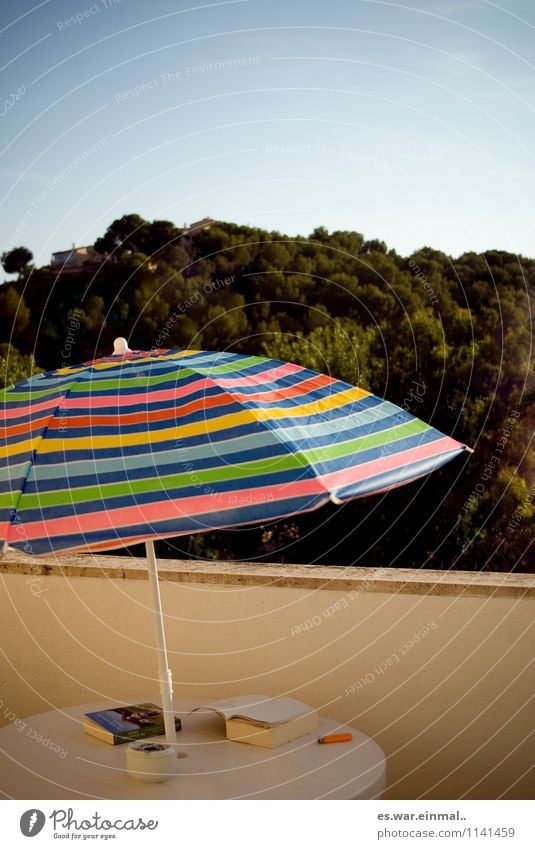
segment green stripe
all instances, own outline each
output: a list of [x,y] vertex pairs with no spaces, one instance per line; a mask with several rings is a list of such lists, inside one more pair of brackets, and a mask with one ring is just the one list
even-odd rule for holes
[[307,467],[305,462],[297,453],[267,459],[257,460],[242,464],[238,467],[226,466],[210,469],[194,471],[160,477],[155,477],[141,480],[62,490],[32,494],[23,494],[18,509],[44,508],[91,501],[100,501],[115,497],[121,497],[152,492],[158,492],[190,486],[200,487],[223,481],[244,479],[287,470]]
[[[141,376],[129,377],[125,375],[118,378],[102,379],[93,373],[90,380],[79,381],[73,389],[73,394],[88,394],[88,389],[92,393],[116,389],[125,389],[137,387],[153,387],[163,383],[173,381],[177,384],[181,380],[194,376],[207,376],[218,375],[233,372],[240,372],[260,363],[266,362],[266,358],[250,357],[240,363],[238,369],[235,363],[212,367],[183,367],[175,371],[169,371],[163,374],[154,376]],[[151,364],[145,364],[148,370]]]
[[[102,379],[98,375],[92,374],[91,379],[81,380],[73,387],[72,394],[91,395],[98,397],[97,393],[109,390],[128,389],[138,387],[144,388],[157,386],[162,383],[174,381],[175,385],[178,380],[188,378],[196,373],[190,369],[181,369],[178,371],[167,372],[166,374],[153,376],[143,376],[130,377],[122,376],[118,378]],[[150,395],[148,399],[150,403]]]
[[19,487],[19,489],[13,490],[9,492],[0,494],[0,508],[11,508],[16,504],[21,491]]
[[240,360],[239,363],[234,362],[232,363],[214,367],[206,367],[200,366],[195,368],[196,372],[209,375],[216,374],[223,374],[233,372],[240,373],[245,370],[256,365],[268,362],[267,358],[251,356]]
[[331,460],[383,445],[387,445],[400,439],[417,434],[429,429],[429,425],[418,419],[414,419],[393,428],[341,443],[337,443],[313,449],[302,450],[302,454],[311,463]]
[[[51,388],[40,390],[41,391],[34,390],[30,392],[18,392],[8,391],[1,400],[6,402],[17,401],[34,401],[49,396],[55,396],[59,399],[63,394],[70,389],[71,384],[65,384],[61,386],[56,385]],[[16,408],[11,408],[6,411],[11,414],[16,414]]]

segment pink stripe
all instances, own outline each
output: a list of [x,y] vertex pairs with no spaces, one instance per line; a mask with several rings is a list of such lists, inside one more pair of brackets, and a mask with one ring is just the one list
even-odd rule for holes
[[[206,381],[198,381],[187,386],[175,389],[159,390],[152,390],[148,387],[146,392],[127,395],[95,395],[79,397],[69,396],[63,408],[68,410],[89,409],[99,409],[103,407],[120,407],[137,406],[141,404],[145,406],[162,401],[170,401],[187,395],[196,390],[206,386]],[[93,388],[98,392],[98,385]]]
[[330,491],[338,489],[350,484],[405,466],[420,460],[430,458],[457,449],[464,448],[464,445],[448,437],[444,437],[436,441],[402,451],[392,455],[383,457],[321,476],[320,479],[325,487]]
[[[20,540],[20,534],[15,534],[16,528],[24,528],[25,538],[29,540],[48,536],[53,537],[67,534],[88,533],[92,531],[112,528],[118,530],[123,527],[139,524],[150,524],[178,517],[191,517],[264,501],[274,502],[287,498],[325,493],[324,487],[318,479],[307,479],[286,484],[227,492],[183,498],[124,508],[113,509],[44,521],[25,523],[23,517],[20,524],[10,527],[8,540]],[[246,501],[253,494],[255,501]]]
[[[110,550],[124,547],[126,545],[144,542],[151,539],[162,539],[162,534],[156,532],[148,533],[144,533],[129,537],[120,538],[115,541],[95,542],[88,545],[84,545],[67,548],[63,548],[55,551],[56,554],[61,555],[67,554],[79,551],[91,551]],[[319,503],[315,503],[308,507],[281,514],[277,516],[272,517],[273,520],[287,518],[294,516],[300,515],[306,512],[311,512],[324,504],[328,503],[328,497],[326,493],[325,499]],[[226,524],[214,526],[210,526],[210,530],[224,529],[230,527],[240,527],[252,524],[250,520],[245,520],[237,524],[230,525]],[[176,537],[184,535],[188,535],[191,531],[183,531],[172,533],[165,531],[165,538]],[[48,556],[45,554],[37,556]]]
[[262,373],[245,376],[230,378],[220,378],[216,376],[210,379],[223,387],[233,388],[237,386],[247,386],[262,385],[269,381],[276,380],[287,375],[299,372],[305,370],[301,367],[292,363],[288,363],[280,366],[277,366]]
[[[8,422],[14,418],[22,417],[26,415],[33,415],[44,410],[53,410],[62,405],[65,396],[57,395],[52,402],[50,399],[40,402],[15,408],[6,409],[0,407],[0,421],[4,421]],[[9,396],[6,396],[5,401],[9,401]]]
[[[215,383],[223,389],[227,387],[234,388],[256,385],[261,385],[274,379],[303,370],[300,366],[289,364],[286,366],[276,367],[260,374],[247,377],[221,380],[208,377],[203,377],[189,384],[175,388],[162,390],[155,390],[148,387],[145,392],[127,395],[95,395],[91,397],[80,397],[70,396],[61,409],[89,409],[97,407],[110,407],[131,406],[139,404],[145,405],[185,397],[196,391],[212,387]],[[98,382],[94,381],[92,388],[98,392]]]

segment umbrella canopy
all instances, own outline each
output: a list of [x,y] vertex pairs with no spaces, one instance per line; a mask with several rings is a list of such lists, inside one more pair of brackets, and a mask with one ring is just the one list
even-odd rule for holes
[[467,448],[395,405],[364,390],[295,365],[261,357],[190,350],[127,351],[121,354],[41,374],[0,392],[4,442],[0,468],[0,538],[29,553],[98,551],[136,542],[268,520],[318,508],[330,500],[340,502],[385,491],[427,474]]
[[399,407],[364,390],[295,365],[261,357],[190,350],[127,351],[121,354],[38,375],[0,392],[4,442],[0,466],[0,538],[29,553],[95,551],[146,540],[264,521],[318,508],[330,500],[336,503],[384,491],[428,474],[467,448]]

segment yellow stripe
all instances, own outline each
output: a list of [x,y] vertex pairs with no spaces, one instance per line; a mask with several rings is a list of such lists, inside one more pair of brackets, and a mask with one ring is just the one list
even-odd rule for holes
[[168,360],[179,360],[186,356],[202,353],[204,352],[200,350],[188,350],[180,351],[180,354],[164,355],[154,355],[141,358],[119,358],[115,361],[107,363],[96,363],[76,368],[70,367],[55,370],[55,375],[76,374],[92,369],[97,370],[104,370],[114,368],[121,364],[141,364],[151,362],[155,363]]
[[263,420],[273,418],[280,418],[300,416],[317,415],[340,407],[352,401],[356,402],[371,394],[370,392],[356,387],[352,387],[334,395],[323,398],[295,407],[284,407],[264,409],[254,409],[255,418]]
[[[151,432],[124,434],[108,436],[94,436],[60,439],[46,437],[39,450],[40,453],[48,453],[56,451],[69,450],[100,449],[150,444],[155,444],[164,441],[214,432],[257,421],[262,421],[289,417],[290,418],[320,414],[340,407],[352,401],[357,401],[369,395],[368,391],[356,388],[351,388],[329,398],[321,399],[296,407],[245,410],[235,413],[224,415],[218,418]],[[64,423],[68,428],[68,418]]]
[[24,454],[26,455],[32,452],[43,435],[41,433],[32,439],[19,442],[2,448],[0,452],[0,458],[7,457],[19,454]]

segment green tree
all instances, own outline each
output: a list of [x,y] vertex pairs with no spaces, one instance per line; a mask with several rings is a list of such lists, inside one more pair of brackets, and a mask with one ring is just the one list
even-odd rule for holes
[[377,239],[373,239],[364,241],[361,249],[363,253],[387,253],[387,246],[385,242]]
[[372,352],[375,341],[376,330],[371,326],[365,330],[346,320],[340,320],[316,328],[309,334],[305,336],[301,333],[275,336],[265,341],[263,347],[265,354],[275,359],[294,362],[312,370],[330,374],[331,376],[370,390],[374,371],[374,356]]
[[155,220],[145,224],[141,229],[141,233],[142,239],[140,245],[140,249],[146,254],[151,257],[160,257],[165,258],[168,252],[171,257],[173,257],[172,251],[173,247],[178,247],[177,242],[182,231],[177,229],[172,222],[164,220]]
[[28,331],[30,324],[30,311],[25,302],[24,298],[19,292],[17,286],[4,284],[0,289],[0,313],[5,331],[5,341],[13,341],[17,346],[20,342],[25,343],[25,335]]
[[0,343],[0,388],[15,384],[42,371],[36,364],[33,354],[22,355],[13,345],[5,343]]
[[95,250],[103,254],[107,253],[117,257],[124,253],[134,253],[139,251],[144,252],[144,248],[146,236],[146,229],[147,221],[137,214],[129,214],[113,221],[106,231],[104,235],[96,240],[94,244]]
[[32,252],[25,247],[21,246],[10,250],[3,253],[1,257],[2,265],[7,274],[17,273],[21,277],[26,274],[33,258]]

